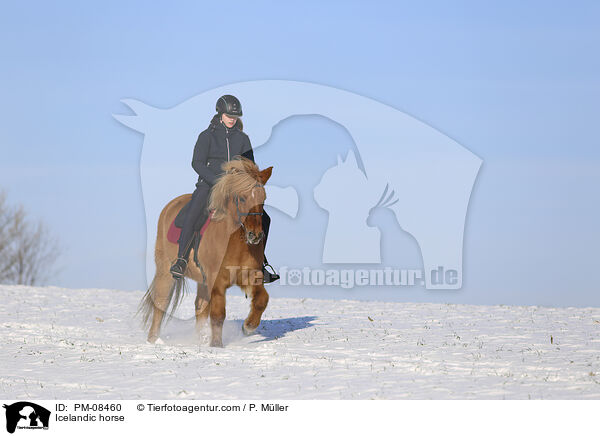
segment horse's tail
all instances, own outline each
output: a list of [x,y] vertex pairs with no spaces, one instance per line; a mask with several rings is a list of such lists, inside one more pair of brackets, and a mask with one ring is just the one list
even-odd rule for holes
[[[167,323],[172,318],[174,313],[179,306],[186,292],[186,284],[185,279],[173,280],[168,295],[167,300],[159,306],[155,303],[156,285],[156,277],[155,277],[146,292],[139,305],[136,315],[137,316],[141,315],[141,324],[144,329],[148,328],[155,308],[164,312],[167,313],[170,305],[171,309],[166,320]],[[160,323],[165,322],[164,315]],[[162,310],[160,306],[164,306]]]
[[151,316],[152,316],[154,308],[154,292],[155,278],[153,280],[141,301],[140,302],[136,313],[136,317],[141,315],[141,322],[142,328],[146,329],[149,325]]

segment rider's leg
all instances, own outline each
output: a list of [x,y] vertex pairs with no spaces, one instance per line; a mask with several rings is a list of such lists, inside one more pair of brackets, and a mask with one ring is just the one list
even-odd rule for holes
[[204,185],[199,185],[192,195],[189,207],[186,214],[180,237],[178,241],[179,245],[178,256],[175,264],[171,267],[170,271],[174,278],[178,279],[184,276],[187,265],[188,258],[191,250],[193,236],[195,228],[197,222],[206,220],[208,213],[206,209],[209,191],[209,187]]
[[[280,277],[275,271],[273,267],[269,264],[265,254],[264,260],[264,264],[262,269],[263,273],[263,283],[270,283],[279,279]],[[262,228],[265,235],[264,238],[264,246],[266,252],[266,245],[270,224],[271,220],[267,212],[263,210],[262,221]],[[268,271],[264,266],[269,266],[273,272]]]
[[262,229],[265,235],[264,238],[264,242],[266,248],[266,243],[270,226],[271,220],[270,216],[267,213],[263,208],[262,221]]

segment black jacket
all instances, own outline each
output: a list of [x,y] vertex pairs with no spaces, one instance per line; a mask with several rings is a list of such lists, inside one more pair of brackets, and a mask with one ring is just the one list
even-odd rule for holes
[[220,115],[215,115],[207,129],[200,133],[195,146],[192,163],[193,168],[199,176],[197,186],[205,183],[209,186],[212,186],[222,172],[221,165],[235,157],[240,155],[254,161],[253,152],[249,138],[242,130],[242,123],[240,118],[230,130],[220,120]]

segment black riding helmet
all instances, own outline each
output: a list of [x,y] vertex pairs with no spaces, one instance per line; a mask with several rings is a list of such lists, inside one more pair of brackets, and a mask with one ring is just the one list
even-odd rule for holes
[[242,116],[242,109],[240,101],[236,97],[232,95],[223,95],[217,100],[216,105],[216,111],[220,114],[224,113],[231,116],[240,117]]

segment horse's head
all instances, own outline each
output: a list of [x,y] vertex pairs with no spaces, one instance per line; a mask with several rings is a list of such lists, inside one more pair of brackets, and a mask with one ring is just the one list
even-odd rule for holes
[[229,216],[237,230],[238,226],[243,229],[245,242],[249,245],[258,245],[264,238],[264,233],[262,229],[262,219],[263,207],[266,197],[264,185],[270,177],[272,172],[272,166],[261,172],[254,162],[240,157],[225,163],[222,167],[224,172],[212,189],[209,204],[209,208],[213,210],[212,220],[219,220]]

